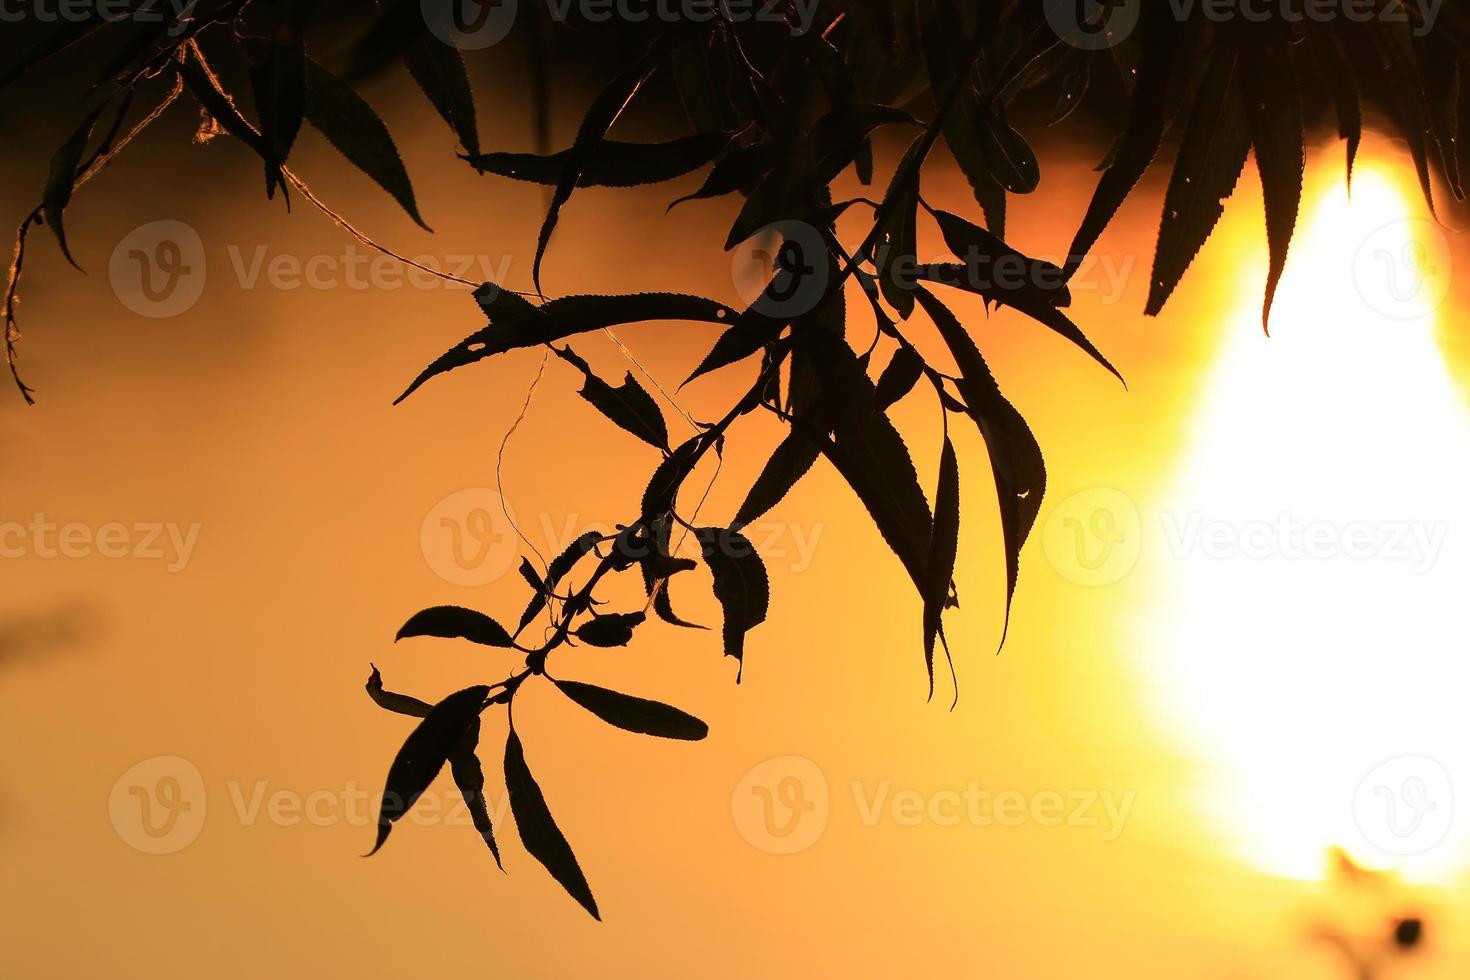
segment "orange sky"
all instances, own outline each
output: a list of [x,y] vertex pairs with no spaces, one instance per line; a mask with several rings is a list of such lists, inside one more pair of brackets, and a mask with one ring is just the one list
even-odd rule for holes
[[[513,619],[525,595],[516,573],[457,576],[435,524],[493,501],[495,451],[541,358],[522,351],[436,381],[395,409],[390,400],[423,364],[480,323],[466,292],[404,285],[344,288],[354,246],[318,214],[259,203],[257,168],[229,144],[163,149],[156,139],[78,197],[68,230],[87,277],[70,272],[40,235],[25,304],[25,368],[42,404],[0,409],[0,521],[122,526],[171,525],[188,550],[159,539],[163,557],[7,557],[0,619],[88,609],[92,627],[79,643],[0,665],[0,735],[13,749],[0,777],[0,849],[8,875],[0,933],[10,976],[385,976],[484,967],[513,977],[975,974],[990,976],[1329,977],[1331,960],[1305,939],[1318,912],[1337,911],[1325,885],[1271,857],[1306,840],[1318,866],[1326,843],[1269,815],[1253,822],[1241,797],[1279,784],[1245,779],[1290,752],[1231,732],[1265,731],[1325,754],[1338,745],[1312,679],[1325,662],[1289,647],[1241,660],[1266,685],[1287,685],[1290,725],[1220,688],[1214,634],[1262,645],[1281,634],[1249,591],[1202,601],[1214,581],[1159,545],[1160,514],[1252,456],[1212,435],[1250,401],[1242,369],[1275,351],[1240,311],[1258,311],[1264,265],[1254,173],[1162,318],[1141,317],[1161,189],[1154,180],[1124,207],[1072,312],[1130,381],[1126,392],[1075,349],[1017,315],[956,302],[1048,455],[1051,492],[1024,561],[1009,643],[997,658],[1001,563],[991,484],[978,437],[958,435],[966,520],[957,582],[965,605],[948,621],[962,697],[926,703],[917,603],[900,569],[835,476],[821,465],[762,526],[776,592],[769,621],[751,635],[742,685],[712,636],[651,623],[630,649],[558,652],[553,671],[677,704],[711,723],[705,743],[662,743],[609,729],[546,689],[528,688],[516,714],[530,763],[596,891],[606,922],[593,923],[533,864],[503,821],[504,878],[467,827],[405,824],[375,859],[362,794],[376,793],[408,723],[374,709],[360,688],[373,661],[393,688],[430,698],[510,672],[511,658],[445,641],[390,641],[409,613],[449,602]],[[541,205],[536,191],[451,167],[440,122],[377,91],[416,179],[431,238],[311,143],[298,169],[373,234],[450,266],[499,269],[524,286]],[[656,458],[577,399],[575,372],[553,361],[506,459],[508,502],[538,544],[628,515]],[[542,278],[549,293],[688,287],[739,301],[713,227],[726,207],[698,201],[662,218],[679,185],[644,195],[581,190],[565,211]],[[187,313],[162,320],[137,315],[111,292],[107,258],[135,227],[162,217],[188,223],[202,241],[209,285]],[[1428,373],[1371,378],[1270,404],[1304,412],[1303,439],[1329,447],[1355,398],[1394,404],[1470,363],[1444,335],[1464,314],[1457,295],[1433,310]],[[1090,163],[1053,148],[1040,199],[1017,202],[1010,238],[1031,253],[1064,248],[1091,188]],[[1463,975],[1465,868],[1449,858],[1403,901],[1438,910],[1418,976]],[[1099,573],[1068,560],[1068,518],[1089,519],[1104,488],[1137,512],[1136,562]],[[192,840],[172,854],[147,854],[129,787],[173,777],[198,807],[178,815]],[[704,512],[714,521],[731,515],[778,431],[759,418],[738,426]],[[619,335],[670,388],[714,338],[710,326],[627,328]],[[1289,274],[1274,331],[1295,358],[1331,345],[1306,294],[1348,295],[1351,279],[1304,281]],[[827,820],[795,854],[761,818],[758,789],[794,777]],[[314,266],[336,288],[243,286],[235,269],[281,256]],[[917,395],[895,410],[929,486],[937,444],[933,406]],[[680,395],[697,418],[715,416],[746,376],[737,368]],[[1424,690],[1460,676],[1449,644],[1412,664]],[[677,583],[681,612],[709,623],[716,614],[699,572]],[[935,205],[973,211],[962,181],[936,170],[924,188]],[[39,169],[6,163],[8,211],[21,212]],[[1336,146],[1323,150],[1306,213],[1341,175]],[[617,350],[595,335],[577,347],[603,373],[623,370]],[[1432,431],[1453,437],[1465,394],[1453,379]],[[1379,618],[1442,616],[1447,594],[1417,588],[1440,603],[1378,609]],[[1021,801],[1018,819],[975,819],[969,799]],[[1315,566],[1294,565],[1280,588],[1311,590]],[[1415,514],[1390,491],[1375,520]],[[498,751],[486,752],[492,800],[499,801]],[[487,745],[504,736],[499,717],[486,721]]]

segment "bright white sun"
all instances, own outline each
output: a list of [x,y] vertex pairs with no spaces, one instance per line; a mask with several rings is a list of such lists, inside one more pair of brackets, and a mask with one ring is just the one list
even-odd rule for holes
[[[1470,420],[1434,336],[1450,272],[1445,238],[1388,170],[1364,167],[1355,176],[1350,200],[1340,180],[1305,207],[1266,338],[1261,330],[1257,283],[1219,290],[1232,319],[1203,390],[1182,467],[1169,494],[1146,514],[1147,552],[1163,583],[1150,653],[1150,680],[1169,731],[1185,735],[1180,754],[1197,761],[1204,818],[1239,857],[1274,875],[1315,878],[1335,845],[1369,866],[1395,868],[1411,879],[1445,881],[1470,867],[1470,498]],[[1245,254],[1239,268],[1264,266],[1264,255]]]

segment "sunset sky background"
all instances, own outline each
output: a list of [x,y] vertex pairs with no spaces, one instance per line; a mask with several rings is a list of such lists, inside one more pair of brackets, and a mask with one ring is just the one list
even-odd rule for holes
[[[405,824],[371,861],[371,815],[347,797],[376,792],[411,723],[376,709],[361,690],[373,662],[391,688],[430,700],[513,671],[514,657],[449,641],[391,639],[412,612],[457,603],[514,621],[527,596],[497,523],[502,573],[483,585],[450,580],[435,519],[496,486],[496,453],[543,355],[522,350],[436,380],[396,409],[390,401],[425,363],[484,322],[465,288],[247,288],[231,256],[344,257],[360,247],[314,209],[261,201],[259,163],[228,139],[188,146],[195,120],[181,104],[67,211],[77,274],[38,232],[24,296],[22,362],[41,404],[0,406],[0,521],[199,525],[197,545],[181,570],[147,559],[5,558],[0,623],[44,624],[78,611],[86,628],[0,659],[0,852],[6,872],[0,942],[12,976],[396,976],[482,968],[512,977],[968,974],[1236,979],[1339,977],[1339,963],[1312,935],[1322,921],[1371,932],[1387,914],[1426,913],[1430,938],[1401,976],[1462,977],[1470,957],[1470,743],[1463,607],[1470,557],[1470,476],[1464,237],[1431,223],[1399,146],[1370,137],[1347,204],[1339,144],[1312,146],[1301,222],[1267,340],[1259,320],[1266,261],[1258,184],[1249,166],[1222,223],[1160,318],[1142,317],[1163,184],[1154,173],[1122,209],[1074,291],[1073,317],[1128,378],[1128,391],[1064,341],[1018,315],[951,296],[1048,456],[1048,500],[1026,551],[1008,642],[998,657],[1003,575],[993,488],[979,436],[957,429],[964,512],[958,609],[947,621],[960,686],[926,701],[917,598],[855,498],[823,463],[761,524],[775,591],[769,620],[750,635],[742,684],[714,634],[649,624],[629,649],[558,651],[552,672],[675,704],[710,722],[704,743],[662,742],[612,730],[542,685],[529,686],[515,713],[530,763],[598,898],[606,921],[593,923],[524,852],[507,817],[497,824],[509,874],[503,877],[469,827]],[[309,133],[292,166],[368,233],[409,255],[476,256],[524,289],[544,201],[538,188],[476,174],[453,158],[451,133],[391,74],[364,90],[399,139],[432,237]],[[665,203],[697,186],[698,176],[640,191],[580,190],[565,210],[542,274],[548,294],[677,289],[742,303],[731,256],[719,249],[731,202]],[[505,458],[508,505],[542,551],[632,514],[657,454],[603,421],[577,394],[579,377],[553,358]],[[113,292],[108,257],[135,228],[160,218],[186,222],[203,241],[208,283],[196,305],[172,319],[140,317]],[[1413,857],[1382,852],[1354,795],[1381,763],[1407,756],[1434,759],[1456,793],[1441,840]],[[1255,528],[1285,515],[1297,524],[1364,525],[1431,541],[1432,555],[1222,557],[1178,542],[1190,527]],[[905,821],[889,804],[906,790],[927,801],[974,786],[1023,796],[1095,794],[1129,802],[1122,824],[1042,826]],[[143,854],[109,803],[134,766],[163,757],[185,759],[207,798],[198,839],[172,854]],[[1041,136],[1043,187],[1013,204],[1008,240],[1032,255],[1062,251],[1086,206],[1101,148],[1066,133]],[[784,757],[811,800],[826,795],[827,824],[796,854],[770,854],[751,820],[751,770]],[[5,215],[29,211],[67,116],[21,90],[0,123],[46,133],[0,161]],[[671,392],[715,338],[710,324],[621,328],[617,335]],[[737,424],[702,517],[727,522],[781,431],[768,418]],[[919,394],[894,409],[928,488],[933,485],[939,413]],[[1345,894],[1328,872],[1332,847],[1399,874],[1376,898]],[[747,365],[692,384],[677,397],[696,418],[715,417],[750,380]],[[481,109],[486,146],[526,148],[526,106],[512,98]],[[930,203],[975,216],[964,179],[937,163],[924,177]],[[702,570],[675,582],[679,611],[706,624],[718,617]],[[501,802],[502,715],[488,714],[483,745],[492,804]],[[1122,536],[1105,561],[1074,546],[1101,509]],[[591,334],[574,345],[607,378],[627,368],[609,339]],[[318,797],[323,819],[272,819],[267,800]],[[1425,278],[1407,291],[1385,277],[1404,255]],[[866,343],[871,321],[856,307],[848,331]],[[641,590],[608,591],[632,609]],[[899,151],[879,145],[880,174]],[[689,430],[665,405],[675,438]]]

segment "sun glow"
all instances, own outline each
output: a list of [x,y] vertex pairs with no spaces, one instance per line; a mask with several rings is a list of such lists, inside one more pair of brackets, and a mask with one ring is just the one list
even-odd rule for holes
[[[1369,866],[1394,868],[1411,880],[1448,880],[1470,866],[1470,797],[1463,779],[1470,771],[1470,652],[1465,613],[1470,594],[1470,420],[1435,339],[1436,319],[1448,288],[1450,256],[1442,233],[1392,170],[1366,165],[1355,176],[1350,200],[1340,176],[1305,207],[1266,338],[1261,331],[1258,281],[1224,284],[1231,320],[1196,410],[1183,463],[1173,487],[1145,519],[1145,549],[1159,576],[1149,681],[1170,733],[1185,733],[1180,755],[1197,762],[1204,818],[1235,855],[1270,873],[1307,879],[1321,874],[1328,849],[1338,845]],[[1265,257],[1243,246],[1232,269],[1264,268]]]

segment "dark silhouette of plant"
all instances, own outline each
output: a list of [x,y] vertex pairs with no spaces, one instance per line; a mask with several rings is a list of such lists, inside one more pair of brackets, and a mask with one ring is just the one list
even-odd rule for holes
[[[445,606],[413,615],[398,635],[455,638],[518,652],[525,664],[503,682],[464,689],[433,704],[384,690],[375,667],[367,690],[382,707],[422,719],[391,765],[376,847],[447,762],[497,862],[477,751],[482,712],[503,704],[509,714],[524,682],[543,679],[614,726],[667,738],[700,739],[705,725],[672,707],[552,676],[547,659],[563,645],[624,646],[650,612],[679,627],[670,585],[696,563],[677,555],[678,537],[693,535],[713,576],[725,654],[743,660],[747,632],[764,621],[771,595],[765,565],[741,530],[777,505],[819,458],[826,458],[856,494],[923,600],[919,642],[932,694],[936,648],[949,658],[942,613],[954,604],[960,465],[947,427],[959,418],[976,425],[986,444],[1003,534],[1007,620],[1021,557],[1046,492],[1046,467],[1035,436],[994,379],[981,350],[942,297],[958,289],[1055,331],[1115,375],[1119,373],[1067,315],[1070,279],[1172,132],[1179,147],[1164,202],[1147,312],[1157,314],[1215,225],[1252,149],[1264,190],[1270,262],[1263,314],[1267,318],[1299,210],[1308,122],[1330,104],[1352,161],[1368,109],[1399,130],[1430,201],[1432,172],[1459,196],[1458,88],[1470,27],[1459,0],[1431,8],[1382,0],[1369,18],[1305,18],[1298,4],[1211,20],[1217,4],[1179,5],[1153,0],[960,3],[956,0],[844,0],[806,9],[782,0],[747,18],[720,4],[689,3],[679,18],[597,26],[626,58],[586,110],[571,146],[552,153],[545,142],[550,63],[559,43],[577,44],[575,4],[560,22],[531,5],[517,35],[535,54],[528,87],[538,108],[540,153],[482,152],[462,55],[433,29],[452,22],[450,0],[388,0],[340,59],[350,75],[401,59],[456,138],[469,167],[548,188],[550,202],[533,252],[531,294],[486,282],[474,293],[487,324],[428,365],[398,399],[436,377],[516,348],[544,346],[580,370],[583,398],[616,425],[661,454],[639,505],[611,535],[585,535],[543,568],[521,564],[531,597],[513,630],[481,612]],[[308,55],[309,29],[347,25],[350,15],[303,0],[203,2],[181,20],[154,0],[137,0],[132,19],[68,24],[2,79],[6,82],[92,32],[124,33],[77,131],[55,155],[40,205],[23,221],[5,305],[8,362],[15,371],[15,300],[28,228],[44,219],[68,256],[63,217],[73,193],[167,107],[187,93],[214,129],[236,137],[261,160],[267,196],[292,193],[326,210],[287,163],[303,121],[314,126],[423,225],[413,188],[389,132],[349,84]],[[765,292],[744,310],[682,292],[544,297],[539,284],[561,213],[584,186],[632,187],[667,180],[709,166],[702,186],[669,206],[726,197],[740,204],[724,247],[773,231],[780,244]],[[569,344],[585,332],[657,320],[716,324],[721,332],[689,379],[749,362],[755,380],[724,414],[674,446],[657,400],[630,374],[617,386],[595,374]],[[1037,190],[1040,164],[1012,117],[1034,119],[1045,101],[1057,123],[1082,106],[1116,133],[1092,199],[1061,266],[1017,252],[1004,241],[1008,196]],[[733,423],[752,412],[773,415],[789,428],[734,515],[718,526],[701,525],[680,494],[698,463],[724,450]],[[594,897],[535,782],[513,723],[503,762],[512,811],[526,847],[593,916]],[[932,393],[946,432],[931,497],[887,409],[921,387]],[[647,97],[657,76],[672,77],[689,125],[663,142],[629,143],[610,136],[630,104]],[[974,191],[972,217],[934,207],[923,195],[923,168],[943,143]],[[834,199],[833,181],[851,169],[863,185],[876,181],[871,142],[879,128],[906,133],[910,144],[877,196]],[[604,611],[596,592],[607,577],[637,570],[646,588],[646,609]],[[920,220],[933,220],[953,260],[920,262],[915,244]],[[917,310],[944,342],[954,366],[930,363],[910,339],[922,327]],[[853,207],[872,213],[860,242],[841,242],[835,219]],[[215,67],[226,60],[249,67],[235,83]],[[872,318],[847,310],[849,283]],[[541,616],[548,624],[543,641],[522,639]]]

